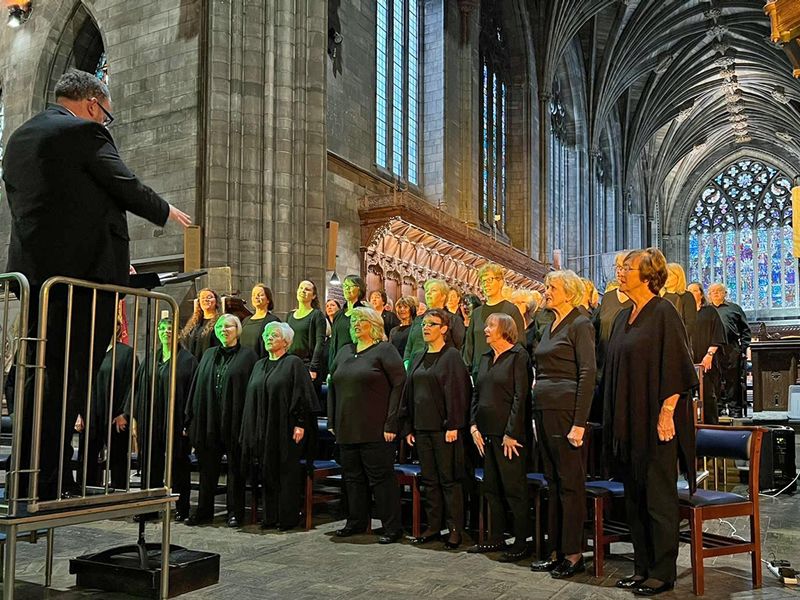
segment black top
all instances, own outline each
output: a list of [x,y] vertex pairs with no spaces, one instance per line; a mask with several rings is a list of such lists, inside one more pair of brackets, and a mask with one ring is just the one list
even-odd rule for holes
[[[181,436],[184,426],[184,417],[191,386],[197,369],[198,363],[194,356],[186,350],[179,347],[177,355],[173,421],[173,432],[175,436]],[[166,440],[166,424],[168,416],[168,404],[172,358],[166,361],[162,360],[162,352],[159,348],[156,362],[155,387],[153,410],[153,438],[157,443],[164,444]],[[151,364],[142,364],[138,371],[137,380],[136,400],[134,410],[137,419],[140,448],[144,448],[147,442],[146,435],[146,424],[150,414],[150,406]],[[130,411],[130,406],[125,407]]]
[[389,336],[389,340],[395,347],[400,355],[404,356],[405,349],[409,336],[411,325],[399,325],[392,329]]
[[404,390],[401,411],[404,435],[413,431],[441,431],[462,429],[467,425],[472,388],[468,372],[457,349],[451,346],[445,346],[439,353],[427,352],[416,356],[410,367]]
[[719,314],[725,330],[726,340],[726,344],[739,346],[741,351],[744,352],[751,342],[751,333],[745,313],[739,305],[732,302],[724,302],[720,305],[715,307]]
[[194,447],[232,452],[239,452],[238,445],[241,428],[242,414],[247,386],[253,367],[258,360],[255,352],[238,344],[231,348],[219,346],[211,348],[204,353],[193,382],[189,401],[186,408],[186,427],[191,441]]
[[581,427],[585,425],[590,410],[596,382],[596,361],[594,345],[595,332],[591,321],[577,309],[573,309],[556,327],[554,331],[546,328],[536,350],[535,357],[537,367],[536,380],[533,391],[534,408],[541,410],[566,410],[573,413],[573,425]]
[[293,330],[295,334],[293,341],[288,350],[289,353],[301,358],[307,370],[318,373],[324,368],[322,362],[328,358],[323,356],[323,349],[327,327],[325,318],[322,312],[315,308],[304,317],[300,318],[295,317],[295,311],[290,312],[287,322]]
[[384,328],[385,334],[388,339],[392,329],[400,325],[400,321],[396,314],[388,309],[384,309],[384,310],[381,314],[384,324]]
[[618,291],[615,289],[608,292],[604,295],[594,320],[596,332],[596,346],[597,370],[598,382],[602,377],[608,344],[615,321],[619,313],[625,309],[633,306],[631,300],[627,299],[623,302],[619,302]]
[[529,347],[529,351],[535,368],[535,350],[545,330],[548,329],[555,319],[555,314],[551,310],[544,307],[540,307],[535,311],[533,320],[526,330],[526,336]]
[[[422,321],[425,315],[418,315],[412,322],[408,336],[408,340],[403,355],[404,362],[409,364],[417,354],[425,353],[427,349],[427,345],[424,341],[422,333]],[[446,344],[451,345],[460,350],[463,346],[465,335],[465,329],[462,320],[454,316],[451,316],[451,323],[445,335],[445,340]]]
[[476,381],[472,396],[470,424],[475,424],[482,435],[502,436],[506,435],[524,444],[525,436],[526,405],[531,385],[531,369],[529,357],[523,346],[517,344],[494,360],[494,352],[491,348],[482,355],[478,367]]
[[[345,346],[352,343],[350,335],[350,315],[346,314],[349,305],[345,304],[346,305],[335,314],[331,326],[331,332],[329,342],[328,367],[328,371],[332,372],[333,363],[340,349]],[[353,307],[369,307],[364,302],[358,301]]]
[[259,358],[267,357],[267,353],[263,339],[263,333],[267,324],[271,322],[280,322],[279,318],[269,312],[264,318],[256,319],[252,316],[246,318],[242,325],[242,331],[240,337],[240,344],[254,351]]
[[[107,439],[108,427],[110,421],[120,415],[125,414],[131,389],[131,384],[135,367],[135,356],[132,348],[126,344],[116,343],[115,356],[109,348],[98,370],[94,384],[92,399],[92,413],[90,427],[92,436],[102,440]],[[113,397],[111,399],[111,410],[109,415],[109,396],[111,392],[112,374],[114,381]]]
[[[701,362],[706,354],[709,347],[714,346],[721,348],[726,342],[724,326],[717,310],[712,306],[708,305],[704,305],[699,310],[696,318],[693,337],[691,339],[691,344],[694,363],[697,364]],[[714,355],[713,364],[719,363],[720,357],[716,356],[719,350]]]
[[198,322],[186,335],[181,338],[181,343],[199,362],[203,355],[208,348],[219,346],[220,343],[215,334],[214,327],[218,317],[210,319],[204,319]]
[[525,325],[518,308],[512,303],[504,299],[495,305],[484,304],[474,309],[472,315],[469,326],[466,332],[462,355],[464,360],[474,377],[479,365],[482,355],[490,348],[485,340],[484,331],[486,320],[493,313],[505,313],[513,318],[517,327],[518,337],[518,342],[525,343]]
[[334,430],[337,443],[346,444],[377,442],[384,440],[384,432],[395,433],[399,432],[398,415],[401,396],[406,377],[402,360],[395,347],[387,342],[379,342],[357,354],[354,344],[348,344],[339,350],[333,364],[327,398],[328,402],[328,428]]
[[663,297],[671,302],[678,312],[686,328],[688,337],[691,343],[697,316],[696,302],[693,295],[688,292],[678,293],[666,292]]
[[120,157],[109,130],[98,123],[77,117],[60,105],[52,105],[18,127],[8,139],[3,160],[3,175],[11,217],[11,231],[6,272],[20,271],[34,287],[55,275],[128,286],[130,263],[127,211],[162,227],[167,223],[170,205],[130,171]]
[[603,438],[609,460],[615,459],[633,470],[634,477],[640,480],[645,477],[647,465],[653,448],[659,443],[657,429],[658,416],[664,400],[677,393],[681,396],[674,412],[674,418],[682,466],[690,485],[694,485],[694,429],[691,403],[687,394],[699,383],[689,351],[687,336],[679,316],[669,301],[654,296],[641,310],[633,324],[628,323],[633,307],[623,310],[616,319],[609,342],[604,374],[604,424],[606,428]]
[[[247,387],[240,439],[244,464],[249,464],[256,458],[265,477],[276,477],[280,471],[280,467],[288,458],[291,449],[299,449],[292,438],[294,427],[316,427],[316,421],[310,417],[312,405],[316,398],[307,369],[301,359],[288,353],[276,360],[261,359],[254,366]],[[307,439],[308,431],[303,439]]]

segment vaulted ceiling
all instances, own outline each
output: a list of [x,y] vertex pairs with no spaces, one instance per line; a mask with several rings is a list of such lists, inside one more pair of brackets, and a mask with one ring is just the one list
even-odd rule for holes
[[661,209],[668,214],[699,172],[744,151],[778,157],[800,174],[800,81],[792,78],[789,61],[781,49],[769,40],[770,25],[761,0],[534,0],[530,12],[537,24],[537,57],[539,85],[550,85],[569,44],[581,43],[588,87],[587,125],[592,149],[600,147],[603,133],[613,121],[619,120],[622,138],[613,141],[621,146],[623,186],[646,199],[651,210],[657,197],[663,203]]

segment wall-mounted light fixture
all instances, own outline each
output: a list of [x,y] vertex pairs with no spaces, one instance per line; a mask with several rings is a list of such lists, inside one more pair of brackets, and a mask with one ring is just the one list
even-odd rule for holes
[[9,27],[16,28],[25,23],[29,19],[32,9],[32,1],[10,0],[5,0],[8,12],[8,19],[7,23]]

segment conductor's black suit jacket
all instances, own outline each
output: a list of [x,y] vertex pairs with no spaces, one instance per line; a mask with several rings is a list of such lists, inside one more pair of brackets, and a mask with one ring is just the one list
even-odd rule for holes
[[20,126],[11,136],[6,146],[3,173],[12,220],[7,270],[24,273],[33,286],[39,286],[50,276],[61,275],[103,283],[127,285],[129,280],[129,240],[126,210],[160,226],[166,224],[170,205],[151,189],[140,182],[121,160],[111,135],[103,125],[77,117],[60,105],[52,105]]

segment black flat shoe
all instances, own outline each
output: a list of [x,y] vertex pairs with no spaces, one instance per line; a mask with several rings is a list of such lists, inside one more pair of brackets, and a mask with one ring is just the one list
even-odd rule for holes
[[544,559],[546,560],[535,561],[530,565],[530,569],[535,572],[550,572],[554,569],[559,565],[561,561],[557,559]]
[[390,544],[395,543],[401,540],[403,534],[402,530],[393,532],[387,533],[378,537],[378,544]]
[[194,514],[188,517],[184,523],[188,526],[195,526],[203,524],[211,523],[213,519],[207,518],[201,518]]
[[469,553],[488,553],[503,550],[506,546],[505,542],[501,541],[500,542],[488,543],[483,543],[474,545],[468,548],[467,551]]
[[174,516],[174,520],[177,522],[183,522],[187,517],[185,513],[180,511],[176,511]]
[[440,532],[435,531],[431,530],[424,531],[424,533],[417,537],[413,538],[412,543],[419,545],[428,543],[432,541],[440,539],[441,535]]
[[462,541],[462,537],[460,533],[454,531],[449,534],[447,539],[444,543],[444,547],[451,550],[456,549],[461,545]]
[[622,589],[626,589],[631,590],[637,587],[644,582],[645,578],[641,576],[633,575],[620,579],[615,583],[615,587]]
[[499,557],[498,561],[504,563],[514,563],[529,557],[532,551],[529,545],[525,545],[517,548],[513,546]]
[[569,578],[578,573],[584,572],[586,568],[584,559],[582,555],[574,565],[566,558],[556,567],[550,572],[552,578],[558,579]]
[[346,526],[341,529],[336,531],[334,536],[342,538],[351,537],[351,536],[364,533],[367,530],[364,528],[359,528]]
[[665,582],[658,586],[652,586],[641,584],[633,589],[633,594],[640,596],[654,596],[674,589],[674,582]]
[[228,518],[227,522],[227,526],[231,528],[238,528],[240,524],[239,525],[239,521],[236,516],[232,516]]

